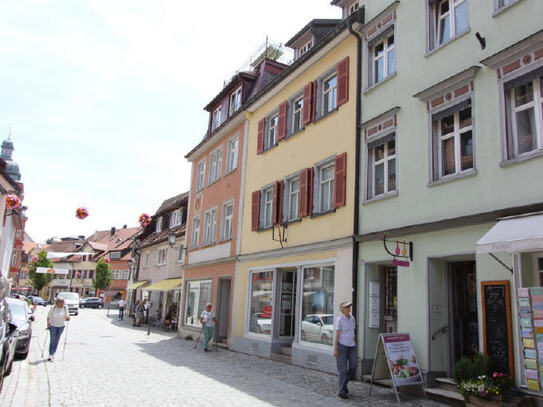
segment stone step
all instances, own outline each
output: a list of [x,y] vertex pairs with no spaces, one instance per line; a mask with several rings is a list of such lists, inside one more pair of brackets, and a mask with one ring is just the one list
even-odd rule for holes
[[290,356],[278,353],[271,353],[270,358],[274,361],[288,364],[292,364]]
[[464,406],[465,404],[463,397],[459,392],[446,390],[442,388],[435,387],[433,388],[426,388],[425,392],[428,398],[452,406]]
[[292,348],[290,347],[281,347],[280,349],[280,353],[284,355],[291,356],[292,354]]
[[445,377],[435,378],[436,383],[436,387],[446,390],[456,392],[457,390],[457,385],[455,379]]

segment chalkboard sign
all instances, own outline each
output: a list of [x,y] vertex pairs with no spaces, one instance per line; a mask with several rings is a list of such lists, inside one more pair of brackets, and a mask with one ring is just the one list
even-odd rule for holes
[[483,338],[484,348],[484,353],[489,355],[494,363],[494,369],[514,377],[514,370],[512,332],[510,298],[510,288],[509,281],[490,281],[481,283],[482,295]]

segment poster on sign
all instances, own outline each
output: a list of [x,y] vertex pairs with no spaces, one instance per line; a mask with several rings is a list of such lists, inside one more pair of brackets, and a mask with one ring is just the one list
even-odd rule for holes
[[378,339],[376,352],[372,372],[371,379],[370,394],[375,380],[392,379],[393,386],[398,402],[400,401],[397,388],[405,386],[419,385],[424,388],[424,381],[418,363],[417,358],[408,333],[399,333],[395,334],[380,334]]

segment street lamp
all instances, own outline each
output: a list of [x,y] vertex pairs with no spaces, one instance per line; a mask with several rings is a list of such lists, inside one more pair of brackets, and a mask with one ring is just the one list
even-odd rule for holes
[[168,242],[172,248],[175,243],[176,237],[175,232],[174,234],[173,232],[168,235]]

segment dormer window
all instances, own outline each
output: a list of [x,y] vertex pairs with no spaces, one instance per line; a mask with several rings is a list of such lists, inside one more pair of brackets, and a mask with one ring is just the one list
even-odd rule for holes
[[213,111],[212,120],[212,130],[214,130],[218,128],[220,126],[221,122],[221,106],[218,107],[218,108]]
[[299,52],[299,56],[301,56],[308,52],[309,50],[313,45],[313,38],[311,41],[307,42],[304,46],[300,48]]
[[158,217],[156,225],[156,233],[160,233],[162,229],[162,223],[163,219],[162,217]]
[[358,1],[356,1],[348,7],[347,12],[347,16],[349,16],[356,12],[359,8],[359,6]]
[[229,113],[229,117],[230,116],[239,110],[241,106],[241,100],[242,90],[240,86],[237,90],[230,95]]
[[178,226],[182,224],[182,209],[180,208],[171,213],[170,218],[170,228],[172,228]]

